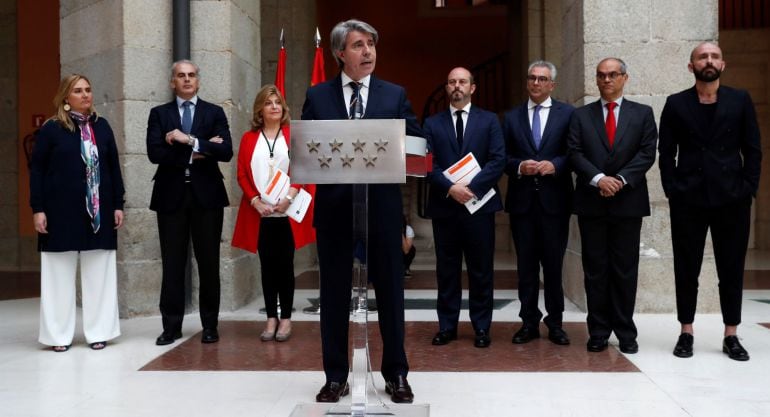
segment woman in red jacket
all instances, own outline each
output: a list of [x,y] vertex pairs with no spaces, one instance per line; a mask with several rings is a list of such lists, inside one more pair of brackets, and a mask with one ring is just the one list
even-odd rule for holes
[[[274,205],[262,200],[261,196],[277,169],[289,174],[289,110],[281,94],[275,85],[266,85],[260,89],[255,99],[253,109],[252,128],[242,136],[238,157],[238,182],[243,191],[232,242],[233,246],[259,254],[262,271],[262,285],[268,319],[266,326],[260,337],[262,341],[287,341],[291,334],[291,317],[295,281],[293,263],[295,249],[315,240],[310,209],[302,223],[297,223],[284,214],[302,185],[292,184],[287,194]],[[279,299],[281,307],[280,322],[277,309]]]

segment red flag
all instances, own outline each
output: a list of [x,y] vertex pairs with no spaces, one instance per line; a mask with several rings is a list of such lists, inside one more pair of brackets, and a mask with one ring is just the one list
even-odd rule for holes
[[279,52],[279,56],[276,73],[275,80],[275,84],[280,92],[285,98],[285,83],[286,61],[287,57],[285,48],[282,46]]
[[323,48],[319,46],[316,47],[311,80],[311,86],[318,84],[326,80],[324,66],[323,52]]

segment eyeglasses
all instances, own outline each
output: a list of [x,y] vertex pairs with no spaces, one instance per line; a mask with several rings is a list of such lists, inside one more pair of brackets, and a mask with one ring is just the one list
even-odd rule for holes
[[608,78],[613,81],[619,77],[620,77],[626,74],[627,73],[621,72],[615,72],[615,71],[608,73],[598,72],[596,73],[596,77],[599,81],[604,80]]
[[525,78],[529,81],[533,83],[536,81],[540,83],[545,83],[549,81],[550,81],[549,77],[544,76],[540,76],[530,75]]

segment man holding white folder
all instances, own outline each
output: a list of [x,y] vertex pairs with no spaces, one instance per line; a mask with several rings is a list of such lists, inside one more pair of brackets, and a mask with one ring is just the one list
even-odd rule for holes
[[461,272],[464,255],[468,273],[470,317],[475,334],[474,347],[487,348],[491,342],[489,330],[491,325],[493,304],[493,271],[495,232],[494,213],[504,208],[496,185],[504,170],[506,157],[502,130],[495,114],[471,105],[471,97],[476,88],[472,75],[467,69],[459,67],[449,72],[446,90],[451,104],[449,109],[426,119],[423,131],[433,155],[433,168],[428,177],[431,185],[427,211],[432,218],[436,252],[436,268],[438,289],[437,310],[439,321],[439,330],[432,341],[432,345],[444,345],[457,338],[457,329],[462,297]]

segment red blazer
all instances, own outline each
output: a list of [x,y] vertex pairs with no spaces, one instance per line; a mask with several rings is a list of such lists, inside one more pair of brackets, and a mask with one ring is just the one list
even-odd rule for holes
[[[253,180],[253,175],[251,167],[251,161],[253,153],[260,136],[260,132],[248,131],[242,137],[238,154],[237,169],[237,176],[238,182],[243,192],[231,244],[236,247],[255,253],[257,252],[257,246],[261,217],[258,211],[250,205],[250,201],[260,194]],[[302,223],[298,223],[289,218],[296,249],[300,248],[309,243],[316,242],[315,230],[312,226],[313,222],[313,201]],[[314,196],[315,185],[307,185],[291,184],[291,188],[304,188]],[[288,126],[283,126],[282,131],[288,146],[290,134]]]

